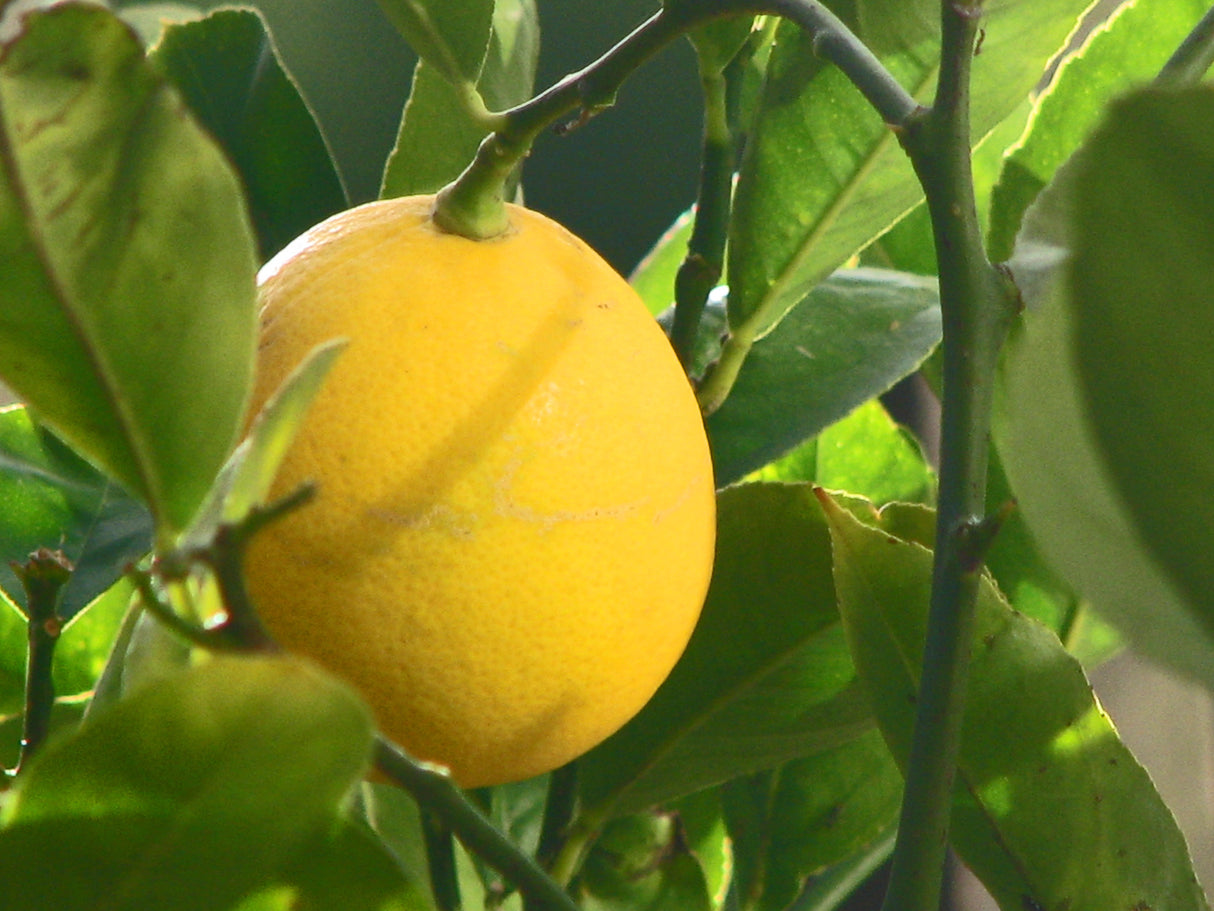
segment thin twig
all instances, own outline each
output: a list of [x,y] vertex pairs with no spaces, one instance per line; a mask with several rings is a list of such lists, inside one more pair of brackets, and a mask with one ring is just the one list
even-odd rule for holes
[[74,568],[63,553],[42,548],[33,553],[24,564],[13,564],[12,568],[25,589],[28,642],[23,730],[18,763],[10,774],[18,775],[48,736],[55,695],[53,676],[54,652],[64,624],[58,610],[60,593],[71,577]]
[[532,908],[548,911],[577,911],[577,906],[570,897],[543,869],[511,842],[465,796],[444,771],[414,760],[388,741],[378,738],[375,750],[375,765],[380,772],[413,795],[420,805],[440,818],[464,845],[517,887]]

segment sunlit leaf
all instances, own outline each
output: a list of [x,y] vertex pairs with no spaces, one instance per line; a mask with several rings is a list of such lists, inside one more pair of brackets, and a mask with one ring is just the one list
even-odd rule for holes
[[321,385],[346,343],[340,338],[316,347],[266,403],[256,417],[248,435],[226,463],[187,538],[188,545],[203,546],[221,522],[239,522],[256,506],[264,505],[277,471]]
[[[985,576],[980,583],[952,823],[952,844],[1004,908],[1068,908],[1072,911],[1106,911],[1110,908],[1206,909],[1183,837],[1147,774],[1120,740],[1095,698],[1080,666],[1047,628],[1012,610]],[[823,501],[834,544],[836,582],[847,635],[887,744],[901,765],[907,762],[914,722],[932,579],[932,551],[890,533],[874,511],[868,525],[823,493]]]
[[1025,211],[1056,170],[1095,127],[1108,102],[1117,95],[1154,77],[1173,51],[1208,8],[1207,0],[1137,0],[1121,5],[1108,20],[1095,29],[1080,49],[1066,59],[1047,91],[1037,103],[1024,137],[1008,156],[993,194],[989,242],[992,256],[999,260],[1009,257]]
[[141,44],[125,25],[98,6],[68,4],[28,17],[26,32],[10,46],[0,62],[0,253],[6,267],[0,290],[0,376],[62,437],[148,504],[163,535],[179,530],[189,521],[231,447],[241,422],[251,376],[255,346],[254,255],[239,184],[217,147],[188,116],[181,102],[144,58]]
[[[730,326],[746,325],[761,335],[768,330],[813,287],[917,204],[923,194],[895,136],[841,72],[815,57],[810,38],[789,23],[783,24],[770,61],[761,109],[738,182],[730,247]],[[1048,60],[1058,52],[1089,0],[1010,0],[985,11],[986,39],[974,64],[972,94],[973,136],[978,140],[1015,110],[1041,77]],[[939,66],[939,4],[934,0],[863,0],[829,4],[872,49],[906,90],[924,102],[930,102]]]
[[762,468],[751,477],[756,480],[811,482],[824,487],[861,495],[880,505],[891,501],[930,502],[934,497],[935,477],[918,444],[908,432],[896,424],[878,400],[873,399],[778,460]]
[[67,737],[50,741],[21,778],[4,808],[0,842],[0,879],[5,885],[5,906],[15,911],[95,909],[98,895],[110,896],[112,909],[170,908],[185,911],[229,907],[252,889],[280,880],[305,848],[332,828],[339,800],[366,767],[371,741],[371,722],[360,701],[342,686],[293,659],[218,659],[138,691]]

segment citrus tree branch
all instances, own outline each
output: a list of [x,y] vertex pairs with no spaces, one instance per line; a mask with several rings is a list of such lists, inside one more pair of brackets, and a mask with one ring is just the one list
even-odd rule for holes
[[997,522],[984,517],[992,395],[998,355],[1018,301],[1012,284],[986,257],[976,211],[970,154],[969,82],[982,0],[942,0],[941,73],[933,106],[908,120],[900,136],[926,194],[937,254],[943,324],[943,376],[940,486],[931,603],[904,798],[884,911],[935,911],[939,903],[981,565]]
[[502,190],[509,174],[528,152],[536,137],[565,118],[574,117],[564,128],[573,129],[611,105],[627,77],[677,37],[711,20],[740,15],[771,14],[790,19],[812,34],[816,53],[838,66],[857,87],[889,125],[902,125],[919,106],[870,50],[831,11],[815,0],[667,0],[661,9],[593,63],[569,75],[535,97],[499,115],[501,126],[482,142],[472,163],[456,180],[438,193],[433,219],[442,229],[482,240],[503,233],[507,226]]
[[444,771],[414,760],[384,738],[377,738],[374,759],[377,769],[388,778],[409,792],[423,808],[433,814],[470,850],[517,887],[527,903],[527,907],[536,911],[578,911],[571,897],[529,857],[493,826],[480,810],[472,804]]
[[685,370],[690,368],[702,315],[709,295],[721,277],[730,215],[734,164],[733,138],[729,124],[727,104],[727,77],[723,71],[703,69],[701,74],[704,102],[704,134],[695,218],[687,254],[676,275],[675,286],[675,305],[670,341]]

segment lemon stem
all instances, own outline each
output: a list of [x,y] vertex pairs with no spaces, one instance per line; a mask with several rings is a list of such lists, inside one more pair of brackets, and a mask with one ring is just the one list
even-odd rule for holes
[[507,179],[526,156],[538,135],[574,114],[562,131],[578,127],[614,103],[618,91],[630,75],[673,40],[712,20],[740,15],[773,14],[786,17],[813,33],[815,51],[841,68],[889,124],[901,124],[918,106],[869,49],[828,8],[813,0],[667,0],[663,7],[589,66],[570,74],[528,101],[494,117],[501,125],[482,142],[472,163],[450,184],[438,192],[433,217],[436,225],[446,231],[482,241],[503,234],[510,228],[503,195]]

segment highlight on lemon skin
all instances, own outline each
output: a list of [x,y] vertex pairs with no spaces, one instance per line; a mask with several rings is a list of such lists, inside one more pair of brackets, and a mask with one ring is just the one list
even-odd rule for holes
[[523,779],[562,765],[609,736],[643,706],[676,663],[696,623],[711,574],[715,531],[715,495],[708,445],[694,395],[666,339],[633,290],[589,246],[541,214],[511,205],[509,232],[484,242],[439,231],[430,219],[431,196],[374,202],[342,213],[306,232],[264,267],[261,278],[262,331],[255,405],[260,405],[316,344],[340,336],[349,340],[281,467],[275,496],[312,480],[320,492],[314,503],[265,530],[255,541],[248,562],[250,589],[263,620],[278,640],[348,680],[366,697],[384,733],[421,759],[444,764],[466,788]]

